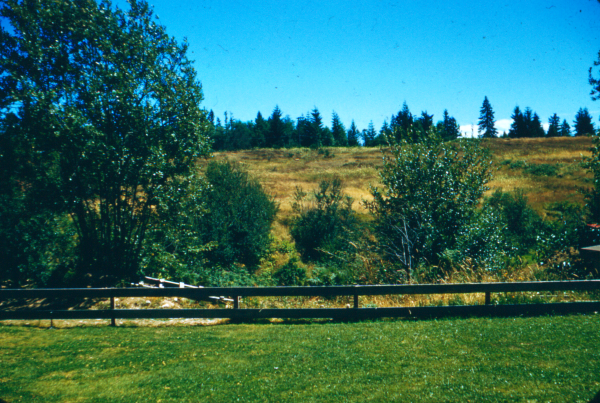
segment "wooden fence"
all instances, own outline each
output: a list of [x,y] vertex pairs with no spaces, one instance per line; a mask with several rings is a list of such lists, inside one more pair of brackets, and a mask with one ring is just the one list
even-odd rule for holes
[[[110,299],[110,310],[42,310],[36,309],[0,310],[0,320],[65,319],[109,319],[114,326],[116,319],[201,318],[228,318],[242,320],[265,318],[328,318],[346,320],[355,320],[391,317],[492,316],[508,316],[599,312],[600,301],[556,303],[544,303],[501,305],[491,304],[491,293],[556,291],[600,291],[600,280],[579,281],[490,283],[399,285],[370,285],[315,287],[231,287],[181,288],[111,288],[59,289],[0,289],[0,301],[19,299]],[[485,293],[485,301],[483,305],[365,308],[360,308],[360,296],[424,294],[462,294],[467,293]],[[203,300],[216,295],[227,296],[233,298],[233,309],[115,309],[115,297],[177,297],[195,300]],[[244,309],[239,306],[239,297],[300,297],[325,297],[348,296],[353,297],[353,306],[348,308],[268,309]]]

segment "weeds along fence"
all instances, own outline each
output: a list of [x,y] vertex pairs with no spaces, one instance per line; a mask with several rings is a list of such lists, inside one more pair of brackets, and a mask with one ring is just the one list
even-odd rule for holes
[[[0,311],[0,320],[67,319],[109,319],[114,326],[116,319],[206,318],[228,318],[238,320],[247,320],[263,318],[328,318],[342,320],[359,320],[392,317],[416,318],[454,316],[508,316],[600,312],[600,301],[518,304],[492,304],[491,293],[533,292],[546,291],[586,291],[597,299],[600,291],[600,280],[574,281],[491,283],[398,285],[369,285],[314,287],[222,287],[192,288],[96,288],[74,289],[0,289],[0,302],[21,299],[110,299],[110,309],[98,310],[81,309],[73,310],[5,309]],[[485,293],[485,301],[482,305],[452,306],[390,307],[380,308],[360,307],[360,296],[434,294],[464,294],[469,293]],[[233,309],[115,309],[115,298],[136,297],[177,297],[195,300],[204,300],[216,294],[233,298]],[[353,305],[346,308],[301,308],[259,309],[241,308],[239,303],[240,297],[316,297],[331,298],[341,296],[353,297]]]

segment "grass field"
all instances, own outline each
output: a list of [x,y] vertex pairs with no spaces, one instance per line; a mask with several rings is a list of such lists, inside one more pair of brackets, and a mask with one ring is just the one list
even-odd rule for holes
[[352,323],[318,322],[285,322],[278,324],[235,324],[216,326],[137,327],[127,322],[114,329],[105,325],[52,329],[24,326],[0,325],[0,398],[7,402],[161,402],[310,401],[495,402],[588,402],[600,389],[600,314],[529,318],[491,318],[408,321],[401,320]]
[[[371,200],[369,185],[379,185],[378,168],[382,166],[382,154],[380,148],[329,148],[320,150],[302,149],[265,149],[215,153],[214,158],[240,162],[262,183],[266,191],[274,196],[281,208],[274,229],[275,236],[287,237],[286,218],[290,217],[294,191],[298,185],[305,190],[315,189],[321,180],[337,177],[343,179],[345,193],[355,199],[354,209],[361,213],[366,213],[361,200]],[[547,203],[565,201],[581,203],[583,198],[578,189],[589,185],[589,176],[581,165],[582,157],[590,155],[591,140],[588,136],[567,138],[498,139],[484,140],[482,145],[490,151],[495,167],[494,178],[489,185],[489,194],[497,189],[508,191],[523,189],[527,195],[531,205],[543,215]]]

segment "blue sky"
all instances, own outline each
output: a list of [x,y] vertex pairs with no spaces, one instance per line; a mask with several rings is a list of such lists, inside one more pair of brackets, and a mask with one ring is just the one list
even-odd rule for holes
[[[372,120],[377,129],[406,103],[415,115],[426,109],[438,121],[446,108],[467,131],[469,125],[477,122],[484,95],[490,99],[500,131],[506,127],[515,106],[533,108],[545,123],[554,112],[571,124],[579,107],[588,107],[598,126],[600,103],[591,101],[588,70],[600,51],[600,3],[594,0],[458,1],[289,1],[254,1],[150,0],[168,33],[180,41],[186,36],[205,95],[204,106],[222,117],[225,110],[243,121],[254,119],[259,110],[266,118],[278,104],[283,113],[294,119],[317,107],[330,126],[332,112],[336,111],[347,128],[353,119],[361,130]],[[127,9],[126,1],[118,0],[113,3]]]

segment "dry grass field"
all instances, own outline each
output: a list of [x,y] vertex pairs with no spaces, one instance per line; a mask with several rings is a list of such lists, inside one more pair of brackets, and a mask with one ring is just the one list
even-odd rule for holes
[[[354,208],[361,213],[366,213],[362,201],[371,199],[369,186],[378,186],[378,169],[382,164],[382,150],[378,148],[329,148],[318,150],[296,148],[292,149],[263,149],[215,153],[214,158],[239,162],[262,183],[267,192],[273,195],[280,206],[279,216],[273,232],[279,236],[287,237],[286,220],[290,215],[294,192],[298,185],[306,191],[314,189],[321,180],[337,177],[342,178],[345,188],[345,193],[355,199]],[[583,199],[578,189],[588,185],[590,177],[581,165],[583,156],[590,156],[591,139],[587,137],[567,138],[497,139],[483,140],[483,146],[489,149],[496,169],[488,194],[496,190],[511,191],[522,189],[527,194],[530,204],[543,215],[547,203],[565,201],[581,203]]]

